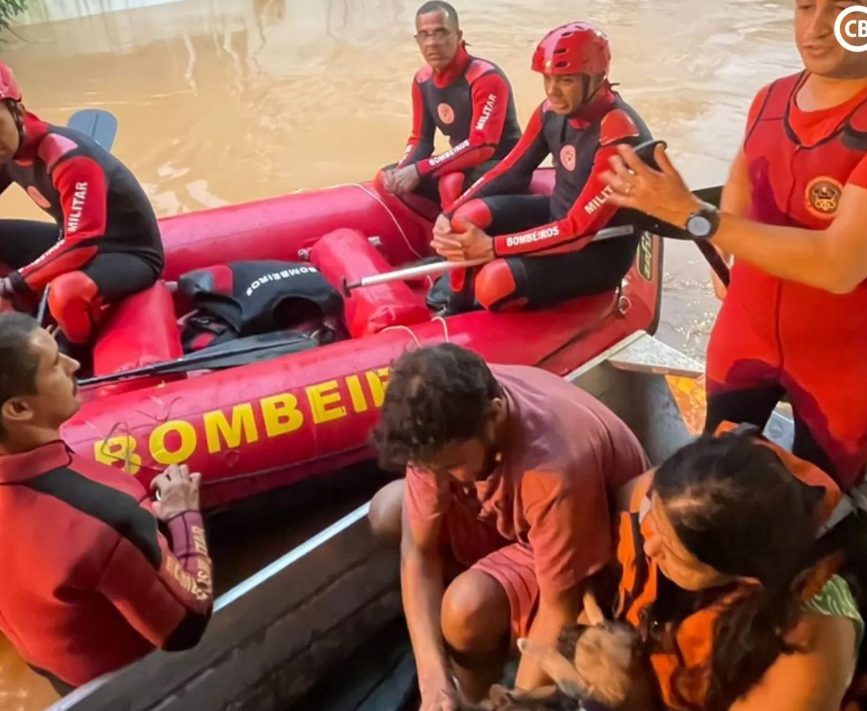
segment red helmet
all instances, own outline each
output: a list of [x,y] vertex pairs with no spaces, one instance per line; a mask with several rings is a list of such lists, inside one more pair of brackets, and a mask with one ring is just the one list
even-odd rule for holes
[[11,69],[4,63],[0,60],[0,100],[5,100],[22,101],[22,95],[18,84]]
[[538,45],[532,60],[532,68],[535,72],[554,74],[584,74],[589,75],[608,74],[610,62],[610,50],[607,36],[592,24],[580,22],[572,22],[557,28],[548,33]]

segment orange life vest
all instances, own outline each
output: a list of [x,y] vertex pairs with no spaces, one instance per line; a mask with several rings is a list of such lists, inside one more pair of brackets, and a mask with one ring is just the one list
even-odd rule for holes
[[[673,634],[663,635],[664,642],[655,646],[650,655],[650,661],[658,680],[663,701],[669,708],[683,711],[702,706],[708,692],[711,675],[710,663],[713,646],[714,623],[720,612],[737,598],[738,592],[685,618]],[[646,515],[650,507],[649,493],[653,477],[647,477],[633,492],[628,511],[621,514],[619,525],[618,559],[623,569],[618,598],[617,617],[637,627],[642,627],[658,594],[659,571],[656,562],[647,558],[643,551],[643,544],[649,532]],[[837,513],[844,509],[842,493],[834,481],[815,466],[792,455],[771,442],[759,437],[755,441],[772,449],[795,477],[806,484],[824,489],[824,495],[816,514],[817,530],[825,530],[837,517]],[[838,569],[841,562],[838,556],[832,556],[817,563],[798,595],[805,600],[812,598]],[[717,435],[739,429],[735,424],[723,423],[717,431]],[[675,672],[684,671],[678,680],[678,693],[674,693]]]

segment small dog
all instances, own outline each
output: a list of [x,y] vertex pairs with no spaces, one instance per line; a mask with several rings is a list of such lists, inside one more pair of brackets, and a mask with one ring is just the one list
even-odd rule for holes
[[638,630],[626,623],[606,620],[594,597],[588,593],[584,599],[585,615],[590,624],[575,624],[563,630],[557,648],[522,639],[517,642],[521,653],[535,660],[556,685],[525,692],[519,690],[511,691],[499,686],[492,687],[487,700],[480,706],[466,707],[461,711],[578,711],[582,709],[608,709],[612,711],[648,711],[661,707],[656,680],[644,653],[645,646]]

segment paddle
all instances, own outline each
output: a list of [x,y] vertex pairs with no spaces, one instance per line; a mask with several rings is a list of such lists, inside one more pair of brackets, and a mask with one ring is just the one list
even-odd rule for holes
[[[730,272],[729,268],[717,250],[708,242],[704,240],[697,240],[695,243],[697,247],[723,284],[728,288],[730,277]],[[693,192],[699,199],[716,206],[720,204],[723,186],[714,186],[698,189]]]
[[116,137],[118,125],[118,120],[111,112],[101,109],[83,109],[74,113],[67,122],[67,128],[75,130],[95,140],[105,151],[110,151]]
[[281,331],[257,336],[253,342],[246,338],[228,342],[197,353],[190,354],[174,360],[82,380],[77,383],[81,386],[89,386],[105,384],[128,378],[183,372],[191,370],[211,370],[234,367],[311,349],[317,347],[318,343],[313,337],[291,331]]
[[[722,282],[727,286],[729,282],[729,269],[715,248],[708,242],[689,238],[683,230],[640,214],[637,218],[638,226],[628,225],[607,228],[595,233],[588,243],[592,243],[623,236],[632,235],[636,230],[647,231],[668,238],[693,241]],[[350,284],[344,277],[342,284],[342,290],[345,297],[349,298],[354,289],[397,281],[409,280],[476,266],[487,263],[488,259],[462,261],[446,261],[426,262],[363,278]],[[706,202],[718,204],[721,186],[715,186],[694,191],[695,195]]]
[[[344,296],[349,297],[354,289],[396,281],[415,279],[422,277],[480,265],[489,262],[488,258],[463,261],[446,261],[428,262],[383,273],[363,278],[355,282],[349,283],[344,279],[342,285]],[[634,234],[635,228],[631,224],[603,229],[593,235],[588,242],[597,242],[618,237]]]

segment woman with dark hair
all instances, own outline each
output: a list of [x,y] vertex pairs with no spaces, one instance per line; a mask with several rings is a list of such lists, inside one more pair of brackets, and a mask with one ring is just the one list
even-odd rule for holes
[[720,711],[812,711],[867,708],[855,701],[867,661],[863,650],[864,618],[858,609],[867,610],[867,516],[844,497],[831,479],[816,468],[775,447],[752,431],[706,436],[685,447],[635,485],[629,512],[622,516],[618,557],[623,567],[617,614],[643,631],[664,702],[672,709]]

